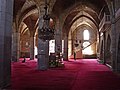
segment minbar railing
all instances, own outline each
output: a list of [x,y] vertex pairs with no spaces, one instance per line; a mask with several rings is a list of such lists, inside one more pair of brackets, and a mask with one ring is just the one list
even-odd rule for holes
[[110,24],[110,15],[106,15],[104,12],[104,15],[99,25],[99,31],[101,31],[105,25]]

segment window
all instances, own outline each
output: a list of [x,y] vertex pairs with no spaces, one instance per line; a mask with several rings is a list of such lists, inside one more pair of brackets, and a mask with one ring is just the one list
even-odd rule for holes
[[51,53],[55,53],[55,40],[50,40],[49,43],[49,56],[50,54]]
[[91,44],[89,42],[85,42],[84,41],[83,46],[85,49],[83,50],[83,54],[85,54],[89,55],[93,54],[93,52],[91,48],[91,46],[88,46]]
[[38,48],[35,46],[34,52],[36,56],[38,53]]
[[84,30],[83,35],[84,40],[89,40],[89,31],[88,30]]
[[[93,52],[91,48],[90,43],[89,41],[84,41],[83,46],[84,47],[83,54],[88,54],[89,55],[93,54]],[[83,33],[83,39],[85,40],[89,40],[90,39],[89,35],[90,37],[89,32],[88,30],[84,30]]]

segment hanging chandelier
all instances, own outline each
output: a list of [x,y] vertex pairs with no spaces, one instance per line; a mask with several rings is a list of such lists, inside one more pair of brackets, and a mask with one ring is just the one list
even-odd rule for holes
[[51,18],[49,14],[48,13],[48,5],[46,0],[45,1],[45,5],[44,10],[45,8],[45,15],[44,13],[43,18],[44,22],[43,20],[43,25],[41,29],[39,29],[39,38],[45,41],[48,40],[54,39],[54,30],[51,26],[50,28],[50,20]]

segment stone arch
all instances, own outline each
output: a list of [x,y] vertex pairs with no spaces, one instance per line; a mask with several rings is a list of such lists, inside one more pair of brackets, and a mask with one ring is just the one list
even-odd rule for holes
[[[114,6],[110,3],[112,3],[112,0],[105,0],[105,1],[107,4],[110,14],[111,15],[112,15],[114,11],[113,11],[112,7]],[[113,0],[113,2],[114,2],[114,1]]]
[[[28,2],[31,2],[34,3],[34,5],[32,5],[25,10],[24,9],[25,6],[23,5],[23,7],[21,8],[21,11],[18,12],[19,15],[18,15],[18,17],[17,17],[18,27],[20,32],[21,23],[24,22],[25,19],[36,13],[38,14],[39,13],[38,10],[39,10],[39,8],[36,2],[33,0],[32,1],[28,1]],[[26,4],[24,3],[24,4]],[[26,1],[27,2],[27,1]],[[37,23],[37,22],[36,23]]]

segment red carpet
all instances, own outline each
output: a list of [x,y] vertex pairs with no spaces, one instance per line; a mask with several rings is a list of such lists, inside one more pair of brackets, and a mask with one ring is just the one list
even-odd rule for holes
[[65,67],[63,68],[57,68],[49,69],[46,71],[41,71],[37,70],[37,64],[35,60],[28,60],[24,63],[21,63],[21,59],[20,62],[12,63],[12,82],[11,89],[14,90],[120,90],[120,76],[116,75],[111,71],[110,71],[108,67],[105,66],[100,64],[94,59],[80,59],[76,61],[71,60],[67,62],[66,60],[65,65]]

